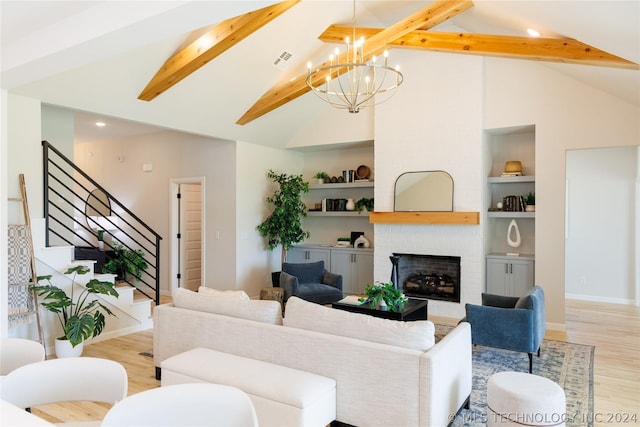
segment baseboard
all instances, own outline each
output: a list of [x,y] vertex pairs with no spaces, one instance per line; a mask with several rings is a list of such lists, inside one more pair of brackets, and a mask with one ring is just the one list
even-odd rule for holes
[[565,299],[578,300],[582,301],[597,302],[616,304],[625,305],[635,305],[635,301],[631,299],[618,298],[614,298],[599,296],[588,295],[578,294],[565,294]]

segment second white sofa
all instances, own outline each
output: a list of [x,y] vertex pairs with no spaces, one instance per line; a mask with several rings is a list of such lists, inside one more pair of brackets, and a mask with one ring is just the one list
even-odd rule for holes
[[434,326],[430,321],[410,322],[397,322],[333,309],[293,298],[288,301],[283,326],[279,302],[232,299],[201,294],[178,288],[173,303],[159,306],[154,311],[154,362],[158,369],[163,360],[192,349],[202,347],[316,374],[336,381],[336,417],[338,421],[357,426],[446,426],[457,411],[468,402],[472,386],[471,347],[470,325],[461,323],[434,346]]

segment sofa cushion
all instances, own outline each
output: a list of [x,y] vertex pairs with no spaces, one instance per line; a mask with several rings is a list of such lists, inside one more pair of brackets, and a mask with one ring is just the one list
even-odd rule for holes
[[528,293],[518,298],[514,307],[514,308],[519,309],[533,309],[533,303],[532,298],[530,293]]
[[243,291],[241,290],[235,291],[231,290],[221,291],[211,288],[202,286],[198,288],[198,293],[205,293],[211,295],[219,296],[224,297],[236,298],[248,300],[250,299],[248,295]]
[[278,301],[268,300],[248,300],[237,298],[221,297],[221,296],[195,292],[182,288],[178,288],[173,291],[173,303],[175,307],[223,315],[266,323],[281,325],[282,323],[281,305]]
[[282,270],[290,275],[297,277],[300,284],[305,283],[322,283],[322,280],[325,269],[324,261],[317,261],[319,262],[307,263],[282,263]]
[[297,328],[391,345],[417,350],[426,351],[435,345],[434,333],[435,329],[434,325],[430,320],[405,322],[379,318],[362,314],[335,309],[308,302],[296,297],[291,297],[288,301],[286,307],[286,315],[283,321],[285,326]]

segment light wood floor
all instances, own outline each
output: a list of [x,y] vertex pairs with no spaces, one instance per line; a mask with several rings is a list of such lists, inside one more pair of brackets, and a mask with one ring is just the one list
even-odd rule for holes
[[[578,301],[566,301],[566,332],[548,331],[546,339],[551,339],[595,346],[594,381],[595,425],[640,425],[640,307]],[[118,361],[124,365],[129,375],[129,395],[160,386],[154,375],[153,358],[139,354],[152,351],[152,331],[144,331],[138,333],[98,343],[85,347],[84,356],[101,357]],[[33,409],[33,413],[54,422],[69,421],[83,421],[102,418],[108,409],[107,405],[83,402],[63,405],[48,405]],[[458,320],[430,316],[430,320],[438,323],[455,324]]]

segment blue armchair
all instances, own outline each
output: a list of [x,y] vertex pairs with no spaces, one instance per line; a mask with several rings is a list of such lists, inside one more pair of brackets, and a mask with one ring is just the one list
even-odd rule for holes
[[546,329],[544,292],[540,286],[534,286],[522,297],[511,297],[482,293],[482,306],[466,304],[466,316],[465,321],[471,323],[472,343],[481,345],[528,353],[529,358],[529,372],[532,373],[532,355],[536,352],[540,357],[540,345],[545,335]]
[[284,289],[284,301],[287,301],[289,297],[295,296],[308,301],[320,304],[329,304],[338,301],[343,298],[342,289],[342,276],[328,272],[325,268],[324,261],[309,263],[283,263],[280,278],[280,287]]

